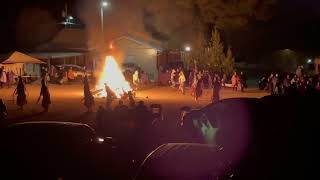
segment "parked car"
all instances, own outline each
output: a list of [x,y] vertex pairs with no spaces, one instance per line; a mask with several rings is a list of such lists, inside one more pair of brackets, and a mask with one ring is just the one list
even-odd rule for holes
[[63,68],[65,71],[66,73],[71,67],[75,73],[75,76],[79,78],[83,78],[85,75],[86,73],[87,75],[87,76],[91,77],[93,73],[92,71],[88,70],[84,67],[79,66],[77,65],[69,64],[66,64],[62,65],[57,65],[58,68]]
[[228,163],[223,161],[220,154],[222,150],[214,146],[204,144],[184,143],[171,143],[162,145],[156,149],[146,157],[144,161],[141,165],[134,179],[137,180],[183,180],[187,179],[192,180],[225,179],[229,179],[227,178],[230,177]]
[[115,158],[115,148],[111,138],[106,138],[98,137],[93,129],[84,124],[64,122],[27,122],[25,123],[17,123],[6,128],[1,135],[2,141],[0,158],[4,172],[9,173],[5,176],[9,179],[55,179],[59,178],[68,179],[92,179],[104,177],[112,177],[113,167],[115,167],[112,158]]

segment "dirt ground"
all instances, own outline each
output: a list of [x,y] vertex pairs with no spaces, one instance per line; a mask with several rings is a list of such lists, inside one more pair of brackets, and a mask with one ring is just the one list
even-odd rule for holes
[[[86,109],[83,105],[82,101],[83,95],[83,87],[81,84],[65,85],[60,85],[50,84],[49,89],[52,103],[48,113],[41,113],[42,109],[41,104],[37,104],[37,100],[39,96],[40,88],[40,84],[34,84],[30,85],[26,85],[27,91],[27,97],[28,103],[22,112],[15,104],[13,93],[15,87],[0,89],[0,98],[2,98],[7,106],[9,116],[7,120],[0,122],[0,126],[5,126],[12,123],[28,121],[58,121],[79,122],[88,124],[94,127],[95,113],[86,113]],[[153,87],[145,90],[138,91],[136,97],[136,101],[143,100],[148,105],[155,103],[158,103],[162,105],[165,119],[170,123],[176,123],[180,115],[180,108],[184,106],[190,106],[193,108],[200,108],[210,103],[211,99],[211,90],[205,90],[203,96],[196,102],[190,95],[190,90],[187,90],[186,94],[182,95],[178,90],[168,87]],[[243,92],[234,92],[230,89],[223,89],[221,92],[221,99],[240,97],[260,98],[269,94],[254,88],[250,88]],[[95,111],[101,105],[105,105],[105,99],[101,98],[95,98]],[[118,103],[115,100],[114,105]]]

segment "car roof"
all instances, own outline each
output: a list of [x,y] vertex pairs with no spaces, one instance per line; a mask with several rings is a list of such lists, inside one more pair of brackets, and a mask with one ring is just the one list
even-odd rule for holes
[[31,122],[17,123],[9,126],[5,129],[5,133],[4,135],[8,138],[13,140],[22,142],[23,141],[37,141],[48,140],[58,142],[69,141],[86,142],[90,141],[94,137],[96,133],[92,128],[87,125],[79,123],[61,122],[54,122],[41,121],[37,122]]
[[219,166],[220,162],[219,158],[220,158],[219,154],[221,150],[217,147],[204,144],[186,143],[170,143],[162,145],[155,150],[151,153],[147,157],[142,164],[138,173],[135,179],[144,179],[148,178],[152,179],[155,177],[180,177],[178,178],[187,177],[195,177],[207,174],[216,173],[220,172]]

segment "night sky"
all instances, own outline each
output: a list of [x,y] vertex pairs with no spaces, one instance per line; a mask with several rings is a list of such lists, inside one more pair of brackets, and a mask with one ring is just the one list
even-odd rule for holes
[[[301,50],[320,54],[320,47],[317,42],[320,40],[320,2],[317,0],[278,0],[276,7],[274,9],[273,18],[265,23],[258,23],[251,26],[252,37],[248,41],[249,47],[253,47],[251,52],[259,53],[265,53],[277,49],[283,49],[287,48],[297,50]],[[61,10],[63,9],[65,2],[68,2],[71,12],[76,4],[77,0],[11,0],[3,4],[0,12],[1,22],[1,27],[0,31],[1,37],[0,53],[16,50],[17,46],[16,44],[15,31],[16,18],[23,9],[27,7],[34,7],[34,6],[46,9],[58,20],[61,18]]]

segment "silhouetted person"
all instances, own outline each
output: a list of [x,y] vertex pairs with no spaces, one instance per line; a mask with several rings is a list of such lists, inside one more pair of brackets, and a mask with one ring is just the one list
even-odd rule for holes
[[242,84],[242,92],[244,88],[247,88],[247,78],[244,72],[240,72],[240,80]]
[[104,127],[103,120],[104,122],[105,108],[104,110],[103,106],[99,106],[99,107],[96,114],[96,128],[99,135],[100,133],[100,136],[103,132]]
[[152,120],[150,119],[151,117],[150,110],[149,112],[147,105],[146,107],[143,101],[139,101],[137,106],[135,108],[135,113],[136,121],[138,128],[143,128],[143,129],[149,125],[150,123],[151,125]]
[[44,108],[44,112],[48,112],[49,106],[51,104],[51,100],[49,91],[47,86],[45,82],[45,79],[42,80],[42,85],[39,98],[38,99],[38,103],[40,100],[42,96],[42,107]]
[[84,104],[87,108],[88,112],[92,112],[92,108],[94,105],[94,98],[90,90],[90,88],[88,78],[86,75],[84,78]]
[[135,106],[135,101],[133,97],[132,91],[129,91],[128,94],[129,100],[129,104],[130,108],[134,108]]
[[284,93],[287,94],[289,93],[290,83],[290,75],[288,75],[284,78],[283,83]]
[[107,93],[106,102],[106,109],[111,109],[111,105],[113,100],[116,96],[115,95],[107,84],[105,84],[105,89]]
[[123,101],[121,100],[120,99],[118,104],[114,109],[114,111],[118,113],[119,111],[119,113],[123,112],[127,112],[128,110],[128,106],[124,105]]
[[213,90],[213,94],[212,101],[214,103],[219,101],[220,100],[220,96],[221,84],[220,77],[216,74],[214,78]]
[[14,92],[14,95],[17,95],[17,105],[21,108],[19,109],[23,110],[23,107],[26,103],[27,105],[26,95],[25,90],[26,90],[21,76],[19,76],[19,78],[17,86]]
[[3,120],[7,115],[8,114],[6,106],[3,101],[4,100],[0,99],[0,120]]

